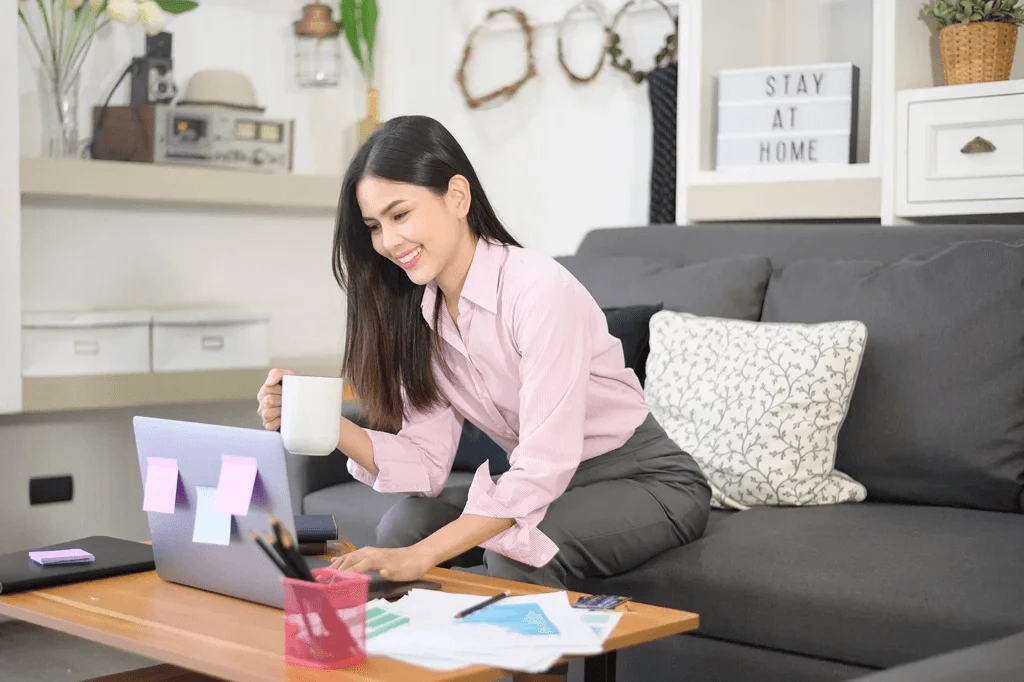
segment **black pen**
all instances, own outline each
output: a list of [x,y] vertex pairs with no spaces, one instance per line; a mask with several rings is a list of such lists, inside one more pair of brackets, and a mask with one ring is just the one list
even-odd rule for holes
[[463,610],[455,614],[454,618],[459,619],[463,618],[495,603],[511,595],[509,591],[505,591],[469,608]]
[[282,574],[289,578],[298,578],[293,569],[283,562],[282,558],[278,555],[276,551],[269,546],[266,541],[255,532],[251,532],[251,536]]
[[290,544],[290,537],[274,515],[270,515],[268,520],[273,530],[276,540],[273,545],[285,563],[289,565],[293,570],[297,579],[316,581],[310,572],[307,565],[298,552],[291,549]]

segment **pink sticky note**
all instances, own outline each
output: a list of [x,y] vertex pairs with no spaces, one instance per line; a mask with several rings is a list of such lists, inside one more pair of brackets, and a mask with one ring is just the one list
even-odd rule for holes
[[227,455],[222,455],[222,463],[214,506],[215,512],[243,516],[247,515],[257,472],[257,461],[251,457]]
[[178,465],[175,458],[147,457],[147,467],[143,507],[144,511],[174,514],[178,477]]
[[82,563],[86,563],[94,561],[95,557],[90,553],[80,549],[67,549],[65,550],[35,551],[29,551],[29,558],[34,562],[42,565],[55,564]]

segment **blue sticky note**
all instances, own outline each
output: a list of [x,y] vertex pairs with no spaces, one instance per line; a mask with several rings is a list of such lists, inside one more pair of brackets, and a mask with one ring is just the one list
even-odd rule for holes
[[231,514],[216,511],[215,504],[218,488],[197,486],[197,501],[194,527],[192,541],[196,543],[211,544],[226,546],[230,544],[231,520]]
[[501,627],[515,634],[528,635],[559,635],[559,630],[548,618],[540,606],[535,603],[521,603],[517,604],[496,604],[466,616],[461,621],[466,622],[488,624]]

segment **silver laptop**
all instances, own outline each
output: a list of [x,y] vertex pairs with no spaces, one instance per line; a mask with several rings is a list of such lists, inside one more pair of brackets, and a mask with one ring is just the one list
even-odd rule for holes
[[[268,518],[272,513],[295,538],[295,530],[285,458],[291,455],[285,450],[279,433],[259,430],[135,416],[133,422],[140,468],[144,483],[149,456],[177,459],[179,479],[174,513],[147,512],[156,569],[159,576],[165,580],[283,609],[283,591],[280,572],[250,536],[250,531],[261,533],[271,530]],[[222,455],[248,456],[257,460],[257,474],[248,511],[245,516],[231,516],[229,533],[196,532],[196,514],[201,495],[206,502],[219,481]],[[312,568],[329,565],[325,561],[305,556],[306,563]]]

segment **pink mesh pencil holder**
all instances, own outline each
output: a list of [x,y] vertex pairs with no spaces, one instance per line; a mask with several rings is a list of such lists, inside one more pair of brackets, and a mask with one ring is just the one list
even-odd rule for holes
[[283,578],[285,622],[285,657],[288,664],[327,670],[358,665],[366,660],[365,630],[369,578],[365,575],[323,568],[312,571],[317,582]]

